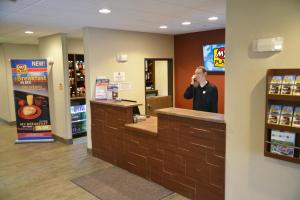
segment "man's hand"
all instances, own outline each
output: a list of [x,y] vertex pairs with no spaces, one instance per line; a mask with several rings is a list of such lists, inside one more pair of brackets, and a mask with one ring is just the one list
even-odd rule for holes
[[191,84],[193,85],[196,81],[196,75],[194,74],[191,79]]
[[191,79],[191,85],[193,85],[195,87],[199,86],[198,85],[197,76],[194,74]]

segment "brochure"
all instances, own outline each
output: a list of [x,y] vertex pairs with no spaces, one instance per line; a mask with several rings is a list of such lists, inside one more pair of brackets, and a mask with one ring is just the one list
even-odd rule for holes
[[272,105],[271,104],[269,113],[268,118],[268,123],[271,124],[279,124],[280,115],[282,106],[280,105]]
[[107,86],[107,99],[109,100],[116,99],[118,96],[118,86],[115,84],[111,84]]
[[294,113],[292,125],[293,127],[297,127],[300,128],[300,107],[296,107]]
[[273,76],[270,82],[269,88],[269,92],[267,93],[272,94],[280,94],[282,83],[282,76]]
[[292,95],[293,93],[294,85],[296,76],[294,75],[287,75],[283,77],[283,79],[281,91],[281,95]]
[[100,77],[99,76],[96,80],[95,95],[95,99],[98,100],[106,100],[107,98],[107,87],[109,84],[109,79]]
[[280,123],[278,124],[286,126],[291,126],[292,124],[293,113],[294,107],[292,106],[283,106],[281,113],[280,119]]
[[297,76],[295,80],[294,90],[293,95],[298,96],[300,96],[300,76]]
[[295,133],[286,132],[282,132],[277,130],[272,130],[271,133],[271,152],[277,154],[286,156],[291,157],[295,156],[294,155],[295,137]]

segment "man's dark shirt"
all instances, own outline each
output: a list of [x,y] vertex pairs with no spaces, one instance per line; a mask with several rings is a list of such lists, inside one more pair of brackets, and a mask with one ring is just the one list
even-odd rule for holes
[[192,99],[193,97],[193,109],[196,110],[202,111],[211,112],[217,113],[218,103],[218,92],[216,86],[212,84],[207,81],[207,84],[203,87],[197,86],[199,87],[195,87],[192,85],[190,85],[186,90],[184,94],[184,98],[187,99]]

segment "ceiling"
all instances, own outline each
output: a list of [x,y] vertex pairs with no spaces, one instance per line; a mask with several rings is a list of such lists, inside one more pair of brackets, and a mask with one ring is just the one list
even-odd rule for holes
[[[0,0],[0,43],[37,43],[39,37],[57,33],[67,33],[69,37],[82,37],[82,27],[95,27],[146,32],[168,34],[178,34],[217,29],[225,27],[225,8],[226,0]],[[101,14],[97,11],[102,8],[109,8],[112,12],[106,15]],[[182,21],[191,21],[192,24],[188,26],[181,26]],[[212,22],[207,19],[212,16],[216,16],[220,19]],[[167,25],[169,29],[159,29],[159,25]],[[29,36],[23,32],[29,30],[35,33]]]

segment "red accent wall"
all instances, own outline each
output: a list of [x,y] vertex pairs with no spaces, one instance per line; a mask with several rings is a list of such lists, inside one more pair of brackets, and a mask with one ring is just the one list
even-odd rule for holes
[[[202,47],[206,44],[221,43],[225,43],[225,29],[220,29],[218,30],[208,31],[176,35],[174,39],[175,80],[175,107],[183,108],[192,109],[192,100],[188,100],[184,99],[183,95],[186,89],[189,85],[196,66],[203,65],[203,52]],[[225,84],[224,75],[208,75],[207,80],[214,84],[218,89],[218,93],[219,97],[218,102],[218,109],[219,113],[224,113],[224,90]]]

